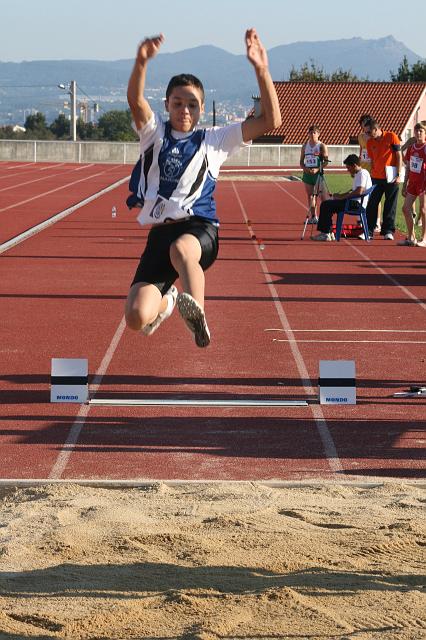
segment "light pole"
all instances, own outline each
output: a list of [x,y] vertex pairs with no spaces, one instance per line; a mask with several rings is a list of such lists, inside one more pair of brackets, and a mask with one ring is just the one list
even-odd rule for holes
[[[68,92],[70,97],[71,103],[71,112],[70,135],[72,141],[76,141],[77,137],[76,132],[77,117],[76,116],[77,94],[76,89],[76,81],[72,80],[70,83]],[[65,84],[62,83],[57,85],[60,89],[66,90]]]

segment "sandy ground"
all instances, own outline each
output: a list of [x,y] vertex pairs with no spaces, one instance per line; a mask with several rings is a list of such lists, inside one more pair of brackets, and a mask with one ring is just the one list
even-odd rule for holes
[[420,485],[387,481],[379,487],[326,484],[311,486],[276,488],[254,483],[214,483],[171,486],[160,483],[138,488],[111,489],[65,484],[16,489],[0,489],[0,639],[59,638],[102,640],[159,639],[347,639],[426,639],[425,559],[425,492]]

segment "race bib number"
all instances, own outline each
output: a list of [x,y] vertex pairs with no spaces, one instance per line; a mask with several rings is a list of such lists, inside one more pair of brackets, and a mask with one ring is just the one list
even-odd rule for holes
[[314,155],[309,154],[311,155],[306,155],[304,159],[304,163],[307,168],[318,168],[319,166],[319,157]]
[[362,149],[361,154],[361,161],[368,163],[371,162],[371,158],[370,158],[366,149]]
[[410,171],[417,174],[421,173],[423,165],[423,160],[420,158],[416,156],[411,156],[410,159]]
[[166,222],[188,218],[191,214],[189,212],[182,209],[173,201],[168,200],[158,195],[154,203],[152,201],[146,202],[142,210],[137,219],[141,225],[150,224],[160,224]]

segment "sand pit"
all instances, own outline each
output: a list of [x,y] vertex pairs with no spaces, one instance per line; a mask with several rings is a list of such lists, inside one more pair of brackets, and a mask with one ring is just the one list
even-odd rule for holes
[[420,485],[387,481],[377,488],[326,484],[314,486],[276,488],[254,483],[214,483],[171,486],[160,483],[141,488],[109,489],[68,484],[1,490],[0,551],[0,639],[56,638],[101,640],[238,639],[416,639],[426,638],[424,579],[425,557],[424,491]]

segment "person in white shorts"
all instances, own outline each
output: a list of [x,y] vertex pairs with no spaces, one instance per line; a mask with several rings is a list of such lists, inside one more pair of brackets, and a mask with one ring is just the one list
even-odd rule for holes
[[[280,126],[281,122],[279,103],[269,70],[267,53],[255,30],[250,28],[245,35],[247,58],[254,68],[259,88],[261,101],[261,113],[244,121],[223,127],[195,129],[204,110],[204,91],[202,83],[190,73],[174,76],[167,87],[165,105],[169,118],[165,123],[159,114],[154,114],[144,94],[145,80],[148,64],[158,52],[164,40],[163,34],[145,39],[138,47],[136,59],[128,84],[128,101],[140,142],[141,157],[132,174],[130,185],[132,193],[128,200],[128,207],[140,206],[139,223],[151,226],[145,250],[142,255],[126,301],[125,314],[127,327],[150,336],[172,312],[176,303],[181,316],[192,333],[199,348],[210,344],[210,334],[204,313],[205,271],[215,260],[218,249],[218,219],[213,195],[221,164],[242,145]],[[173,283],[179,278],[183,291],[179,294]]]

